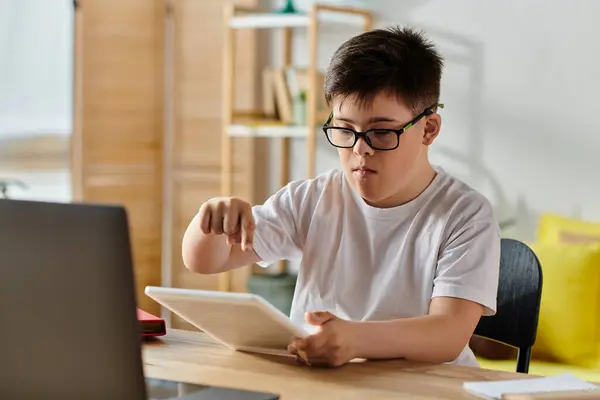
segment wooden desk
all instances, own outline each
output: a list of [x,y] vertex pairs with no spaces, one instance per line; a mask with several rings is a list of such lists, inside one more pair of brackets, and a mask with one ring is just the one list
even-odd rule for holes
[[335,369],[314,368],[298,365],[292,358],[259,355],[232,351],[202,333],[171,329],[166,337],[143,344],[143,353],[146,377],[181,381],[204,385],[263,391],[278,393],[283,400],[294,399],[403,399],[427,400],[440,399],[474,399],[478,398],[462,390],[462,382],[473,380],[494,380],[522,378],[528,375],[448,365],[434,365],[410,362],[404,360],[376,361],[349,364]]

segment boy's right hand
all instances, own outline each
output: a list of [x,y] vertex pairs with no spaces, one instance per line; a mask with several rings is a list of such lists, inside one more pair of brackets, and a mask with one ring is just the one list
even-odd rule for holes
[[242,251],[253,251],[253,238],[255,226],[251,204],[238,198],[228,197],[217,197],[206,202],[199,208],[199,216],[202,233],[206,234],[225,235],[228,245],[241,244]]

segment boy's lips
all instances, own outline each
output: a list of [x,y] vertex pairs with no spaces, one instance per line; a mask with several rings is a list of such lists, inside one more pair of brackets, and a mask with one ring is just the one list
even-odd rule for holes
[[366,167],[357,167],[352,169],[352,172],[362,177],[374,174],[378,173],[376,171],[370,168]]
[[365,166],[360,166],[352,169],[353,173],[355,171],[362,171],[373,172],[377,172],[373,169]]

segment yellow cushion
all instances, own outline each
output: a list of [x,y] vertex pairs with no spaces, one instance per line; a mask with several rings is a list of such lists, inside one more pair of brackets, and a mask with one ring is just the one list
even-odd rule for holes
[[[551,376],[566,373],[570,373],[581,379],[592,382],[600,382],[600,369],[585,368],[556,363],[534,360],[530,364],[529,374],[543,376]],[[516,360],[490,360],[483,358],[478,358],[481,368],[496,370],[513,372],[516,371]]]
[[571,244],[596,243],[600,242],[600,222],[585,221],[581,220],[564,217],[553,213],[543,213],[539,219],[537,237],[537,242],[542,243],[556,243]]
[[589,368],[600,365],[600,244],[571,245],[534,243],[529,245],[540,260],[543,274],[543,287],[537,337],[533,350],[533,357]]

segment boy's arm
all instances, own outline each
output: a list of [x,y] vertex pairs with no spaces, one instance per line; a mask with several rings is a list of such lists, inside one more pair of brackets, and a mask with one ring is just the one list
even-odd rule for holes
[[473,218],[465,218],[462,212],[455,226],[439,252],[427,315],[402,318],[385,321],[348,321],[324,311],[308,312],[306,322],[319,327],[316,333],[293,341],[288,348],[290,352],[299,356],[310,364],[340,365],[354,358],[379,359],[399,358],[438,363],[454,361],[467,345],[482,315],[491,315],[495,314],[500,262],[500,234],[489,205],[484,204]]
[[244,207],[242,222],[242,236],[246,235],[248,241],[252,248],[247,250],[243,250],[243,238],[238,238],[233,246],[227,243],[227,235],[204,233],[201,228],[201,217],[197,214],[190,223],[185,233],[182,244],[182,256],[186,267],[194,272],[205,274],[219,273],[255,263],[265,266],[277,260],[300,257],[305,234],[311,213],[305,211],[311,209],[319,188],[311,181],[292,181],[266,200],[264,204],[252,206],[248,204]]
[[352,330],[356,332],[354,343],[359,358],[403,358],[434,362],[446,362],[454,360],[468,343],[482,315],[491,315],[495,312],[500,260],[500,237],[497,225],[489,215],[469,222],[455,232],[448,240],[439,257],[428,314],[424,316],[377,322],[359,322]]
[[425,316],[386,321],[366,322],[353,323],[354,341],[356,357],[369,359],[402,358],[437,363],[448,362],[457,358],[468,342],[483,312],[483,306],[471,301],[457,298],[443,297],[437,297],[432,300],[429,314]]
[[[188,269],[196,273],[209,274],[224,272],[233,269],[259,262],[260,258],[253,249],[245,252],[240,244],[231,245],[227,243],[227,236],[223,235],[205,234],[200,228],[201,223],[200,218],[200,214],[196,214],[190,223],[184,235],[182,243],[182,255],[184,263]],[[255,228],[251,227],[252,229],[248,231],[249,241],[252,245],[253,240],[252,236]]]

